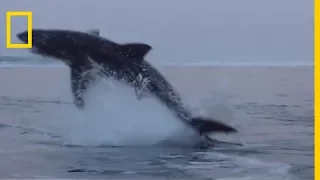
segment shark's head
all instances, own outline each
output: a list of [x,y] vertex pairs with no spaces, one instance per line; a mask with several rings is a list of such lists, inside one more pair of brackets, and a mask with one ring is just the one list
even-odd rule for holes
[[[100,38],[89,33],[81,32],[77,31],[59,30],[32,29],[32,47],[31,52],[38,55],[55,58],[64,61],[71,61],[78,58],[79,56],[83,55],[83,52],[88,52],[92,49],[99,46],[99,42],[101,42]],[[24,43],[28,43],[28,31],[24,31],[17,34],[17,38]]]

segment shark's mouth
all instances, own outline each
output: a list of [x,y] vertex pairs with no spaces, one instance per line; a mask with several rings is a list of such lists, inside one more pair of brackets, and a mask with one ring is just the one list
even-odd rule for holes
[[31,53],[39,55],[45,57],[49,57],[49,55],[43,51],[36,47],[32,47],[30,51],[31,51]]
[[35,54],[39,54],[39,52],[40,52],[38,48],[34,47],[32,47],[30,51],[31,51],[31,53]]

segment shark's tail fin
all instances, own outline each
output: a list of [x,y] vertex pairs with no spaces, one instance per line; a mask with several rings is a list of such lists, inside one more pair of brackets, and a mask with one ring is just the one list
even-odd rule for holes
[[208,119],[197,117],[196,118],[192,118],[191,123],[191,125],[195,127],[199,132],[201,135],[205,133],[222,132],[227,133],[238,132],[236,129],[230,126],[218,121],[214,119]]

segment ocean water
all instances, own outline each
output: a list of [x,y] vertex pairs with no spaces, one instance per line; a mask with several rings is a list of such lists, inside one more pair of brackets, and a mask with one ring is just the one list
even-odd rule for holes
[[237,128],[241,132],[233,135],[212,135],[216,139],[237,143],[241,142],[245,146],[223,145],[208,149],[196,149],[189,145],[197,141],[192,132],[181,124],[151,96],[147,94],[139,102],[134,96],[134,92],[111,80],[103,80],[91,89],[87,97],[88,109],[83,112],[78,111],[72,104],[69,82],[69,72],[67,67],[35,65],[30,66],[4,63],[0,69],[0,143],[0,178],[23,178],[114,179],[232,179],[314,179],[314,150],[313,66],[273,67],[236,66],[220,67],[163,67],[159,68],[173,85],[177,88],[192,111],[197,115],[215,117]]

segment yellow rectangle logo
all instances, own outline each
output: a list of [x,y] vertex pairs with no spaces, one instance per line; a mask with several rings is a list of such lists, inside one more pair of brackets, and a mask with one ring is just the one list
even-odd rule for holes
[[315,0],[314,1],[314,123],[314,175],[314,179],[320,179],[320,157],[319,153],[320,149],[320,144],[319,140],[320,134],[320,111],[318,108],[320,104],[320,97],[319,93],[320,89],[320,84],[319,80],[320,72],[319,65],[320,67],[320,51],[319,53],[320,45],[320,32],[319,34],[320,28],[320,5],[319,1]]
[[[6,48],[13,49],[19,49],[32,48],[32,12],[30,11],[9,11],[11,12],[6,12]],[[11,43],[11,17],[13,17],[14,16],[26,16],[27,18],[27,23],[28,39],[28,43],[26,44],[15,44]]]

